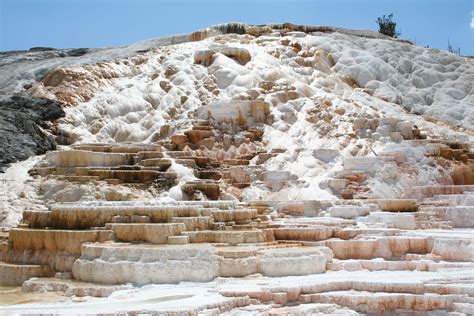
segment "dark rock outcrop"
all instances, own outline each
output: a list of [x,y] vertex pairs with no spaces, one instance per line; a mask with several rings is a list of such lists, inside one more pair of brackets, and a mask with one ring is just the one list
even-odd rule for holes
[[26,159],[33,155],[42,154],[49,150],[56,149],[55,137],[46,131],[52,127],[52,121],[64,116],[65,114],[60,104],[54,101],[37,99],[24,96],[4,96],[0,98],[0,172],[10,163]]

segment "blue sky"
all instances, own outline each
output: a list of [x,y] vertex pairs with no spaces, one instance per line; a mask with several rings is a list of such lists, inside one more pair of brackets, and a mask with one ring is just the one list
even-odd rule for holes
[[223,0],[74,0],[0,0],[0,50],[27,49],[34,46],[63,47],[97,47],[121,45],[141,40],[174,34],[189,32],[214,24],[235,21],[257,24],[284,22],[313,25],[332,25],[350,28],[378,29],[375,20],[379,15],[392,13],[402,34],[401,37],[416,41],[420,45],[447,50],[448,38],[454,48],[460,47],[462,54],[474,55],[474,0],[285,0],[241,0],[237,1]]

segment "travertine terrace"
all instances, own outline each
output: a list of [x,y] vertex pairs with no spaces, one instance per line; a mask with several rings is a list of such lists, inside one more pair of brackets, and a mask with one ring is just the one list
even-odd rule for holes
[[[0,290],[0,313],[47,313],[154,314],[322,314],[353,315],[362,314],[467,315],[474,314],[474,200],[473,100],[474,64],[471,60],[369,32],[325,27],[306,27],[289,24],[264,26],[226,24],[183,36],[86,54],[82,61],[65,59],[64,64],[55,64],[47,74],[27,87],[32,96],[62,103],[66,116],[54,122],[49,131],[59,145],[57,150],[11,165],[2,176],[2,231],[0,254]],[[33,299],[33,303],[14,305],[17,301]]]

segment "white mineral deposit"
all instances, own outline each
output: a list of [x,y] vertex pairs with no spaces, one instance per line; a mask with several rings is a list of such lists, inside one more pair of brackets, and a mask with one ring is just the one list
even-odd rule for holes
[[[93,49],[80,57],[36,58],[41,52],[18,52],[10,57],[0,56],[0,81],[3,91],[20,92],[27,84],[30,97],[60,103],[65,114],[41,131],[57,140],[57,149],[9,165],[0,176],[0,314],[65,314],[268,315],[308,314],[325,315],[393,314],[424,315],[474,315],[474,61],[448,52],[421,47],[405,40],[391,38],[375,32],[328,27],[305,27],[291,24],[239,25],[242,35],[229,31],[236,24],[223,24],[192,33],[145,41],[117,48]],[[39,69],[49,69],[38,78]]]

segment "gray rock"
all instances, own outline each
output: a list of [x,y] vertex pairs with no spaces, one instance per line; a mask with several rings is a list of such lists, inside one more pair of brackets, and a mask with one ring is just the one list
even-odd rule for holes
[[56,149],[56,143],[53,135],[45,131],[50,129],[52,126],[51,122],[65,115],[64,111],[59,103],[53,101],[37,99],[25,96],[2,96],[0,99],[0,172],[10,163],[26,159],[31,156],[45,153],[48,150]]

